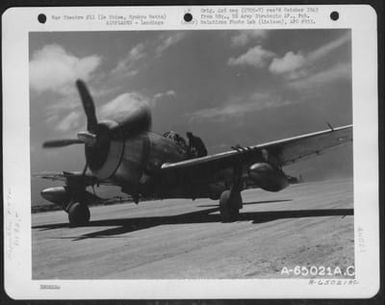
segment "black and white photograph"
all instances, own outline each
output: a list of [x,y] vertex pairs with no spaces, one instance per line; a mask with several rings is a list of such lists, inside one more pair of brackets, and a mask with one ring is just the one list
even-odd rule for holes
[[13,9],[3,14],[4,34],[4,177],[5,287],[11,298],[52,299],[208,299],[366,297],[374,295],[379,284],[378,227],[378,147],[377,72],[375,17],[368,6],[175,7]]
[[294,267],[311,270],[320,268],[315,277],[330,273],[333,277],[354,279],[353,197],[351,47],[351,30],[299,30],[188,31],[30,33],[30,55],[31,173],[43,173],[32,179],[32,263],[34,279],[86,279],[295,278]]

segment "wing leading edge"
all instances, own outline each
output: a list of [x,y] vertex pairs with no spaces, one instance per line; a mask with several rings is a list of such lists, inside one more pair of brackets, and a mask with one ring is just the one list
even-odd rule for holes
[[39,178],[55,181],[60,181],[68,183],[80,183],[81,185],[88,186],[98,185],[100,184],[107,185],[111,185],[111,183],[107,181],[101,181],[99,180],[94,176],[86,174],[84,175],[80,172],[70,172],[62,171],[64,172],[56,173],[45,173],[35,174],[32,176]]
[[169,163],[163,164],[161,169],[163,172],[183,170],[203,168],[209,167],[213,170],[219,170],[240,162],[245,163],[255,162],[259,161],[263,153],[273,156],[279,163],[282,166],[294,163],[298,160],[317,155],[326,150],[348,142],[352,142],[353,138],[352,131],[352,125],[349,125],[340,127],[302,135],[248,147],[244,147],[225,152],[199,158],[182,161],[174,163]]

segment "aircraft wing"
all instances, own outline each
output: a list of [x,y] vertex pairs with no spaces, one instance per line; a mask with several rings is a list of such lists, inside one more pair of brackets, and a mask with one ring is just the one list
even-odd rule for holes
[[35,177],[55,181],[60,181],[68,183],[68,182],[81,183],[86,186],[98,185],[101,184],[105,185],[109,185],[112,184],[106,181],[101,181],[99,180],[94,176],[87,174],[84,175],[80,172],[72,172],[62,171],[64,172],[56,173],[44,173],[32,175]]
[[179,171],[184,172],[197,172],[206,175],[222,169],[228,168],[236,164],[242,163],[244,166],[256,162],[260,162],[264,155],[269,155],[269,160],[272,156],[282,166],[294,163],[299,160],[319,154],[326,150],[348,142],[352,142],[352,125],[348,125],[340,127],[302,135],[248,147],[234,147],[233,150],[199,158],[182,161],[174,163],[167,163],[162,165],[161,170],[164,173],[174,173]]

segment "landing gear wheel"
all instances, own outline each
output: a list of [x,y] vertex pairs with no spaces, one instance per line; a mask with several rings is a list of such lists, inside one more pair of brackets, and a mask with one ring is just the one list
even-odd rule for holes
[[220,199],[220,213],[222,220],[222,222],[232,222],[237,220],[239,216],[239,210],[242,206],[242,199],[240,193],[231,194],[231,190],[226,190],[221,194]]
[[88,224],[90,217],[90,211],[87,205],[79,202],[76,202],[72,203],[68,210],[68,216],[69,222],[71,226],[80,226]]

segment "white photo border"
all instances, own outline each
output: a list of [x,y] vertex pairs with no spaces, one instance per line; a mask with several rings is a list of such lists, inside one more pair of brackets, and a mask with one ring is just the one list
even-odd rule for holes
[[[183,15],[188,11],[197,19],[202,6],[122,7],[75,7],[11,8],[4,12],[2,19],[3,104],[4,244],[5,289],[9,296],[16,299],[194,299],[306,298],[369,298],[377,293],[380,285],[379,252],[378,118],[377,75],[377,18],[375,10],[370,5],[322,5],[296,6],[290,7],[318,7],[314,24],[298,25],[258,25],[258,29],[351,29],[352,43],[353,136],[354,176],[354,231],[355,240],[360,236],[364,241],[363,248],[355,241],[355,266],[357,285],[335,286],[309,285],[309,279],[165,280],[32,280],[31,199],[30,179],[29,98],[29,32],[60,31],[79,31],[184,30],[256,29],[256,25],[201,25],[183,22]],[[78,14],[119,13],[129,9],[132,14],[141,12],[167,15],[164,25],[126,26],[116,25],[106,26],[100,22],[70,21],[52,21],[49,16],[56,13]],[[41,284],[59,285],[59,290],[41,290]],[[41,12],[48,16],[46,24],[39,23],[36,18]],[[331,21],[330,14],[334,10],[341,14],[338,22]],[[16,227],[20,228],[18,232],[10,229]]]

